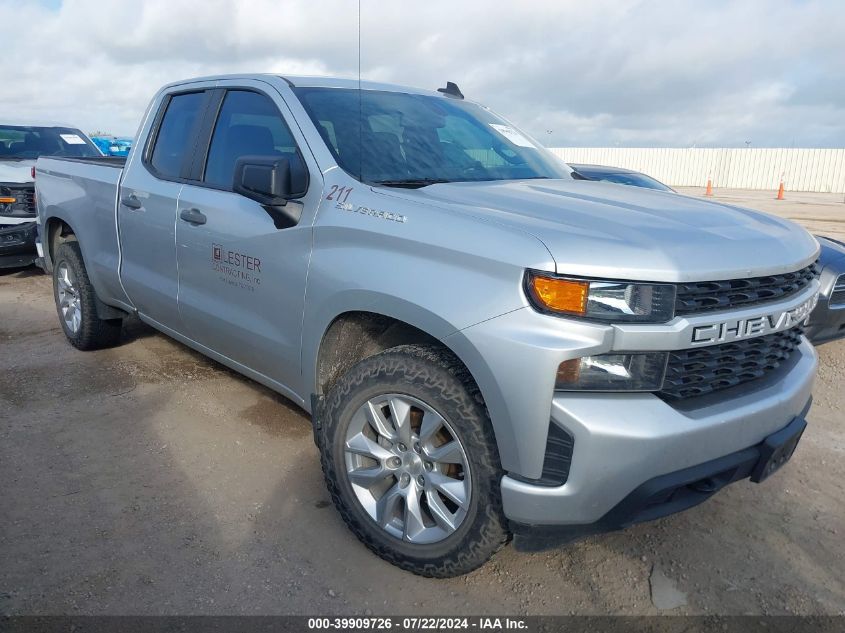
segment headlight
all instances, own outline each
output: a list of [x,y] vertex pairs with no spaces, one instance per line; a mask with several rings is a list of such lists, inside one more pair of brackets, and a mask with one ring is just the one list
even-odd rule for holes
[[529,270],[526,276],[526,292],[533,305],[542,312],[581,317],[609,322],[637,322],[664,323],[674,318],[675,286],[671,284],[661,284],[569,278]]
[[612,353],[578,358],[565,361],[559,365],[556,380],[556,389],[567,391],[657,391],[661,388],[664,378],[668,356],[667,352],[649,352],[624,354]]

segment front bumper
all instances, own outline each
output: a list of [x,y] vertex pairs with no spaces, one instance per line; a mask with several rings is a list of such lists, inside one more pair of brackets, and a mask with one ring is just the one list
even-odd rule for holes
[[727,485],[746,478],[758,483],[782,465],[791,457],[806,426],[805,416],[810,407],[809,401],[803,412],[788,425],[759,444],[701,464],[653,478],[637,487],[598,521],[589,525],[561,526],[544,525],[535,526],[510,522],[515,536],[514,545],[519,551],[539,551],[571,542],[587,535],[618,530],[639,523],[653,520],[688,509],[705,501]]
[[575,441],[567,483],[552,487],[537,485],[506,475],[501,484],[505,515],[514,523],[533,526],[584,526],[599,522],[638,487],[655,478],[717,460],[757,445],[804,413],[811,396],[817,361],[813,346],[804,338],[795,354],[776,371],[759,380],[695,399],[694,407],[685,408],[683,404],[671,405],[652,394],[557,394],[552,402],[551,420],[569,433]]
[[21,267],[31,265],[37,257],[36,246],[37,225],[35,221],[25,223],[6,225],[0,225],[0,268]]

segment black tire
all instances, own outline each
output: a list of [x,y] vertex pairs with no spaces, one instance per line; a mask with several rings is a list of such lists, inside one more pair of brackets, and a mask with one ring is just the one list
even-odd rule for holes
[[[122,319],[100,319],[97,314],[96,295],[87,274],[78,242],[69,240],[58,245],[53,262],[53,281],[54,297],[60,324],[70,343],[78,349],[87,351],[114,346],[120,341]],[[59,272],[65,265],[74,278],[74,287],[77,294],[80,313],[79,326],[74,332],[65,321],[60,304],[59,293]]]
[[[378,556],[403,569],[423,576],[445,578],[465,574],[481,566],[508,541],[510,535],[502,508],[500,482],[503,474],[489,416],[480,393],[465,367],[445,349],[421,345],[405,345],[390,349],[361,361],[335,383],[327,395],[319,438],[323,472],[334,503],[346,523],[359,539]],[[437,411],[451,426],[464,448],[469,465],[471,480],[470,502],[466,517],[456,530],[441,541],[429,544],[410,543],[388,533],[376,523],[358,501],[346,474],[344,447],[347,427],[356,411],[370,399],[388,393],[398,393],[416,398]]]

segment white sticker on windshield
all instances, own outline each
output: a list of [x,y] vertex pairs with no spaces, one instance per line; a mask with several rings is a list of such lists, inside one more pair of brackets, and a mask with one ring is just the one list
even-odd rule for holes
[[490,126],[512,143],[521,147],[534,147],[534,145],[524,136],[519,132],[510,126],[501,124],[497,124],[491,123]]
[[60,134],[60,137],[68,144],[74,145],[81,144],[87,144],[81,137],[76,134]]

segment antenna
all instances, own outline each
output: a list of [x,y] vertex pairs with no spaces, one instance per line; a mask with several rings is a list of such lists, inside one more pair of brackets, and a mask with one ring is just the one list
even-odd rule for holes
[[361,76],[361,0],[358,0],[358,85],[359,107],[359,169],[358,180],[363,183],[362,171],[363,173],[363,110],[362,99]]
[[448,96],[460,99],[464,99],[464,96],[455,82],[447,81],[447,85],[446,88],[438,88],[437,91],[442,93]]

